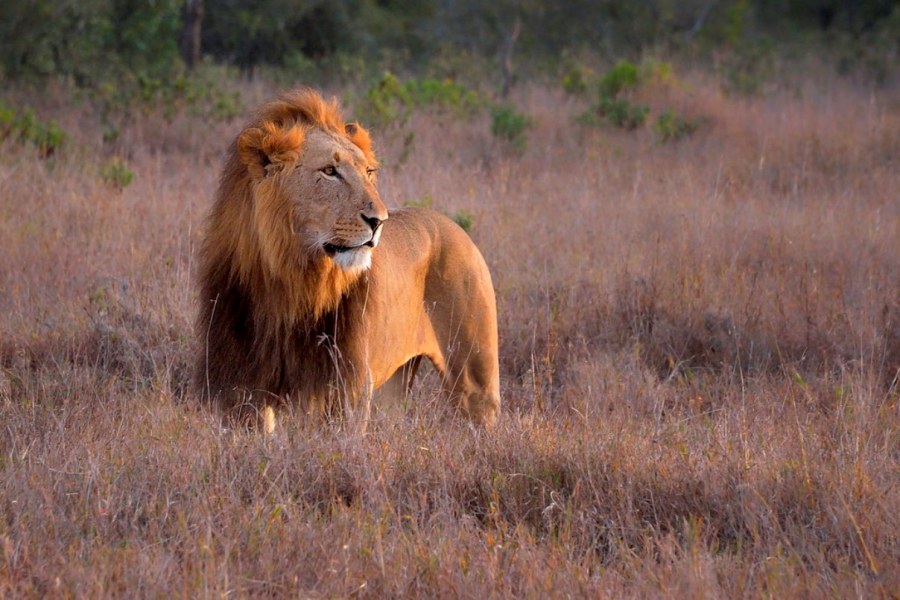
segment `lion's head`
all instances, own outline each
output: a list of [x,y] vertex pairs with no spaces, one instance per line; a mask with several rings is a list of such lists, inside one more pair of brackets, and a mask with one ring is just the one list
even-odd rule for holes
[[266,105],[236,139],[219,190],[219,197],[211,219],[205,254],[225,253],[234,275],[282,305],[272,314],[319,315],[333,307],[347,287],[371,265],[372,254],[379,241],[382,223],[389,215],[374,185],[377,163],[368,132],[356,123],[343,123],[336,101],[326,102],[314,90],[300,89]]

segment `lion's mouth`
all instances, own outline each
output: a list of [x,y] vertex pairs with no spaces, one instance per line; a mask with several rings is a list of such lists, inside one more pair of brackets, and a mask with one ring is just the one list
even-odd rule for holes
[[330,255],[334,255],[352,251],[367,247],[374,248],[375,244],[374,240],[370,240],[362,244],[354,246],[345,246],[329,243],[325,243],[322,248]]

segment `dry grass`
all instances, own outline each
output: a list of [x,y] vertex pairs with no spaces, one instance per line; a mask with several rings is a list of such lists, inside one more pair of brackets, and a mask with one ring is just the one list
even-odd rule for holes
[[[131,122],[115,145],[101,143],[101,128],[87,109],[67,106],[63,95],[26,99],[61,122],[74,138],[65,153],[48,161],[8,140],[0,145],[0,415],[0,596],[434,596],[469,597],[622,596],[753,597],[890,596],[900,589],[899,369],[900,358],[900,99],[888,92],[865,92],[837,79],[805,87],[802,94],[752,100],[726,99],[699,78],[690,85],[654,90],[649,100],[707,120],[689,140],[660,146],[650,134],[584,129],[572,121],[585,105],[539,86],[522,92],[515,102],[536,120],[522,156],[491,137],[485,116],[468,123],[445,116],[416,114],[413,157],[399,165],[406,131],[381,131],[383,196],[394,205],[431,195],[438,208],[475,214],[474,236],[490,263],[498,292],[505,415],[495,432],[477,432],[452,417],[427,378],[405,416],[379,419],[365,437],[291,422],[274,438],[223,429],[185,390],[193,306],[192,253],[226,145],[239,126],[146,116]],[[97,167],[116,153],[136,171],[135,182],[120,193],[100,180]]]

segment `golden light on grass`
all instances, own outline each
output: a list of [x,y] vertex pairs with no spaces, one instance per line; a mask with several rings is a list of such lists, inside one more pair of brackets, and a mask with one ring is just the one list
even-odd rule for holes
[[[62,96],[26,97],[40,115],[52,114],[71,137],[69,149],[43,161],[34,149],[0,141],[0,596],[107,595],[212,596],[526,596],[888,597],[900,588],[900,490],[897,485],[900,345],[900,104],[891,90],[869,90],[839,78],[803,80],[793,92],[752,99],[725,96],[699,76],[642,100],[705,122],[678,143],[660,144],[651,132],[582,127],[574,119],[585,103],[543,86],[521,88],[511,101],[532,120],[525,149],[512,152],[491,135],[488,114],[466,121],[423,111],[401,126],[372,132],[383,165],[378,179],[383,198],[394,206],[430,197],[436,209],[471,214],[471,233],[491,268],[498,295],[504,415],[492,432],[472,430],[449,410],[428,372],[399,410],[375,410],[365,436],[337,427],[311,428],[279,409],[277,436],[224,428],[187,390],[192,340],[194,247],[214,190],[221,156],[239,125],[148,115],[131,121],[111,147],[100,146],[101,125]],[[97,167],[122,156],[135,177],[121,191],[102,180]],[[265,98],[275,90],[249,90]]]

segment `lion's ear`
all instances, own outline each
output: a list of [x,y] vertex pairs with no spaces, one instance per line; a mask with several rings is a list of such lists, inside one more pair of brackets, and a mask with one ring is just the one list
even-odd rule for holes
[[265,122],[261,128],[254,127],[244,130],[240,135],[237,142],[238,153],[241,161],[247,168],[251,176],[256,180],[282,170],[286,165],[297,160],[305,137],[303,128],[295,126],[285,129],[271,122]]
[[373,165],[377,164],[377,160],[373,151],[371,138],[367,130],[362,127],[358,122],[354,122],[345,124],[345,132],[347,136],[353,144],[360,148],[368,161]]

